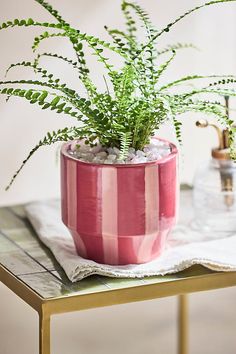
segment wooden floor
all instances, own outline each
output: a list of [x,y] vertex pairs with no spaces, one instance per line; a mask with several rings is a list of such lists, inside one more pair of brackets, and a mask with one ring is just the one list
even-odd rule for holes
[[[159,300],[92,310],[77,313],[55,316],[52,321],[52,354],[176,354],[176,317],[177,303],[175,298],[168,298]],[[236,354],[236,308],[235,304],[236,288],[232,288],[210,292],[191,295],[190,300],[191,324],[190,339],[191,343],[190,354]],[[6,288],[0,284],[0,354],[37,354],[38,329],[37,324],[37,314]]]

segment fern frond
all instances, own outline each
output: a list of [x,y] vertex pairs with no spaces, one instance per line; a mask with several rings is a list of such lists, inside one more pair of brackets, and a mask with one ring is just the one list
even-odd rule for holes
[[[81,110],[85,107],[83,103],[83,107],[79,107],[80,105],[78,104],[80,101],[76,104],[72,101],[63,96],[59,96],[45,90],[34,90],[32,89],[28,90],[19,88],[15,88],[9,87],[11,88],[6,88],[0,89],[0,93],[8,96],[9,97],[13,96],[17,97],[21,97],[27,100],[31,104],[38,104],[43,109],[47,109],[54,110],[58,113],[62,113],[69,115],[78,119],[82,119],[83,117],[82,115],[78,114],[78,112],[72,109],[77,109]],[[45,101],[46,97],[50,97],[50,95],[54,97],[49,101]]]
[[[83,48],[82,43],[79,43],[77,39],[72,36],[69,37],[69,38],[72,43],[72,44],[77,56],[78,62],[73,61],[65,57],[56,54],[48,53],[44,53],[40,55],[38,55],[34,63],[35,66],[38,66],[38,63],[41,56],[48,56],[60,59],[65,61],[70,64],[76,69],[77,69],[80,75],[79,76],[80,79],[84,85],[90,97],[91,98],[95,96],[96,94],[96,88],[89,77],[88,78],[89,70],[87,66],[86,67],[85,55],[82,49]],[[48,32],[43,33],[40,37],[36,37],[35,40],[34,44],[32,48],[35,50],[38,46],[42,40],[47,39],[51,37],[68,37],[68,33],[49,34]]]
[[63,24],[67,24],[66,23],[62,17],[57,10],[56,10],[48,3],[43,0],[34,0],[42,6],[55,18],[61,23]]
[[71,27],[69,25],[61,23],[57,23],[41,22],[36,21],[31,18],[27,18],[29,19],[15,19],[11,21],[10,20],[0,24],[0,30],[16,27],[24,27],[37,26],[41,27],[59,29],[67,30]]
[[47,32],[45,32],[38,37],[34,38],[34,43],[32,47],[34,51],[44,39],[47,39],[53,37],[67,37],[71,42],[76,54],[78,62],[70,60],[65,57],[57,55],[58,54],[45,53],[41,55],[38,55],[34,63],[37,67],[39,59],[42,55],[54,57],[65,61],[70,64],[79,71],[80,76],[79,77],[82,82],[87,90],[87,91],[90,96],[90,98],[96,94],[96,89],[92,82],[88,77],[89,71],[88,67],[86,66],[85,55],[82,49],[83,47],[82,43],[78,41],[77,32],[71,31],[73,32],[55,33],[51,34]]
[[6,188],[7,191],[11,186],[15,179],[21,171],[25,165],[38,149],[44,146],[48,146],[60,141],[70,141],[77,138],[84,138],[88,133],[88,131],[84,131],[84,130],[77,127],[66,127],[66,128],[51,132],[52,133],[47,133],[47,134],[44,138],[40,140],[36,146],[32,149],[28,155],[24,160],[19,168],[15,173],[10,182]]
[[229,76],[221,76],[221,80],[217,81],[218,82],[210,83],[207,87],[207,88],[211,88],[212,86],[216,86],[228,84],[233,84],[231,83],[235,84],[236,82],[235,76],[231,75],[227,75]]
[[215,5],[222,3],[235,2],[236,0],[212,0],[214,1],[210,1],[203,4],[195,7],[189,10],[172,22],[171,22],[156,34],[152,37],[150,41],[142,47],[141,52],[143,52],[147,47],[164,33],[169,32],[172,27],[179,22],[184,19],[184,18],[197,11],[208,6]]
[[183,95],[184,98],[188,98],[198,94],[215,94],[223,96],[230,96],[235,97],[236,95],[236,90],[231,89],[219,88],[203,88],[201,89],[197,89],[192,91],[188,93]]
[[60,82],[60,79],[56,78],[55,78],[53,74],[48,72],[45,68],[39,67],[37,64],[29,62],[23,61],[24,62],[20,62],[12,64],[9,67],[6,71],[6,75],[8,74],[9,70],[10,70],[15,67],[19,66],[28,67],[32,68],[36,73],[40,74],[42,78],[47,79],[47,83],[50,85],[55,86],[52,88],[54,88],[63,92],[63,93],[72,97],[77,97],[76,91],[70,88],[65,84]]
[[169,45],[165,48],[157,51],[157,55],[159,56],[173,51],[173,50],[178,51],[176,50],[187,49],[199,49],[196,46],[191,43],[176,43],[178,44]]
[[135,21],[132,16],[127,5],[127,2],[123,0],[122,3],[121,8],[126,20],[126,26],[128,31],[128,35],[131,40],[136,42],[136,34],[137,30]]
[[[209,88],[210,87],[214,85],[218,85],[220,83],[229,83],[236,82],[233,78],[235,76],[231,75],[189,75],[184,77],[169,83],[161,87],[159,90],[160,91],[171,88],[171,87],[187,82],[185,81],[189,81],[203,79],[222,78],[222,80],[218,81],[218,83],[209,84]],[[226,80],[224,79],[227,78]],[[228,79],[231,78],[233,79]]]
[[58,33],[50,33],[47,31],[44,32],[38,36],[34,38],[34,41],[32,47],[33,52],[35,52],[37,48],[38,48],[40,44],[43,40],[55,37],[68,37],[67,33],[60,32]]
[[119,132],[120,138],[120,142],[121,150],[120,148],[119,160],[123,160],[127,157],[128,153],[128,150],[131,144],[132,139],[131,138],[131,133],[129,132]]
[[45,56],[59,59],[64,61],[70,65],[80,73],[79,79],[80,77],[80,79],[83,83],[89,95],[90,99],[92,99],[97,96],[97,91],[96,87],[89,78],[88,76],[89,70],[88,70],[84,59],[83,60],[83,61],[79,59],[80,58],[84,58],[84,55],[80,51],[80,55],[78,55],[79,63],[78,65],[78,62],[63,56],[59,55],[55,53],[46,53],[38,54],[37,58],[36,58],[34,63],[37,67],[39,61],[41,57]]
[[[65,91],[60,85],[54,84],[49,83],[36,80],[14,80],[10,81],[0,81],[0,85],[17,84],[23,84],[37,86],[47,87],[57,91],[59,91],[63,93],[68,95],[68,91],[67,90]],[[74,93],[76,92],[71,90],[69,97],[73,97],[72,94],[73,91]],[[78,99],[78,96],[77,97]]]
[[174,115],[173,118],[173,123],[175,131],[175,133],[177,140],[181,146],[182,143],[182,134],[181,132],[182,122],[180,122]]
[[177,114],[181,114],[192,111],[193,112],[201,112],[208,115],[212,115],[215,116],[222,125],[228,127],[230,130],[234,122],[226,115],[225,111],[225,107],[218,102],[214,102],[203,100],[195,100],[187,99],[189,100],[182,101],[180,106],[175,108],[176,115]]
[[80,41],[84,41],[88,43],[92,48],[99,45],[104,48],[108,49],[116,53],[122,55],[120,56],[125,57],[125,54],[120,51],[117,47],[115,47],[111,44],[94,36],[87,35],[86,33],[82,33],[78,30],[74,29],[67,24],[61,23],[52,23],[44,22],[44,23],[36,21],[30,18],[28,19],[16,19],[12,21],[8,21],[1,24],[0,25],[0,30],[9,28],[25,26],[26,27],[33,26],[37,26],[41,27],[59,29],[64,30],[64,33],[66,33],[68,38],[69,37],[73,37],[79,39]]
[[[138,4],[133,2],[123,1],[123,7],[132,9],[136,14],[140,20],[143,25],[145,29],[148,42],[144,50],[142,51],[143,46],[137,45],[136,46],[132,45],[132,63],[138,58],[136,68],[140,73],[141,81],[146,81],[144,85],[148,85],[150,83],[154,88],[155,84],[154,71],[153,69],[154,65],[154,60],[156,59],[157,53],[156,49],[154,45],[154,41],[151,40],[157,32],[152,23],[148,15],[144,9]],[[142,88],[143,92],[145,90]],[[144,79],[146,76],[146,80]]]
[[125,9],[128,7],[132,8],[136,13],[143,24],[146,30],[147,35],[150,41],[152,39],[155,32],[156,32],[147,12],[143,9],[136,3],[131,2],[123,1],[123,8]]
[[46,56],[46,57],[50,57],[62,60],[71,65],[76,69],[78,69],[78,65],[76,61],[68,58],[64,56],[60,55],[56,53],[52,53],[47,52],[39,54],[37,56],[37,62],[39,61],[41,57]]
[[[122,31],[115,29],[109,29],[106,25],[105,28],[107,32],[111,37],[113,40],[113,41],[122,52],[125,53],[129,52],[130,49],[129,48],[127,45],[127,44],[130,45],[131,40],[129,36],[127,35]],[[124,38],[125,42],[123,40]]]
[[163,73],[168,67],[174,59],[176,55],[176,52],[174,51],[172,51],[172,54],[170,58],[165,62],[161,65],[160,66],[156,73],[154,73],[154,77],[155,83],[157,83],[160,77]]

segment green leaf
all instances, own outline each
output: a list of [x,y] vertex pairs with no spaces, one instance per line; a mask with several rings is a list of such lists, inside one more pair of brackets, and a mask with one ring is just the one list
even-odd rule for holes
[[61,23],[63,24],[67,24],[66,23],[63,19],[62,17],[57,10],[54,9],[50,4],[43,0],[34,0],[37,2],[41,5],[53,16]]
[[60,96],[59,98],[58,96],[54,98],[51,103],[51,106],[56,106],[59,101],[60,101]]
[[83,128],[79,128],[75,126],[73,127],[68,127],[51,132],[52,133],[48,132],[46,136],[40,140],[38,144],[34,146],[34,147],[30,152],[12,178],[6,189],[7,190],[10,188],[15,179],[21,171],[22,170],[24,166],[35,153],[37,150],[44,146],[48,146],[60,141],[68,141],[80,138],[84,138],[87,132],[89,131],[85,131]]
[[34,23],[33,19],[31,18],[30,17],[27,21],[27,25],[33,25]]
[[144,51],[146,47],[147,47],[165,32],[169,32],[170,28],[182,20],[186,17],[195,12],[205,7],[213,5],[217,5],[221,3],[235,2],[236,0],[213,0],[215,1],[210,1],[203,4],[195,7],[189,10],[182,15],[177,18],[172,22],[170,23],[156,34],[152,37],[152,38],[147,44],[142,47],[142,51]]

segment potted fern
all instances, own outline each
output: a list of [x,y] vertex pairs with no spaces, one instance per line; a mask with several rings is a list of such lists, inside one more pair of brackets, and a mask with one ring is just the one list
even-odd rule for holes
[[[210,76],[190,75],[163,85],[158,82],[165,71],[174,59],[178,51],[191,45],[176,44],[163,49],[157,49],[158,39],[186,16],[204,7],[236,0],[219,0],[211,1],[191,9],[161,30],[155,30],[147,14],[138,4],[124,0],[121,5],[127,28],[126,32],[105,27],[111,38],[110,43],[71,27],[52,6],[43,0],[35,0],[40,4],[53,16],[55,21],[51,23],[42,23],[32,19],[17,19],[1,24],[0,29],[22,26],[30,27],[35,26],[42,28],[44,32],[34,40],[33,49],[37,49],[42,41],[55,36],[68,38],[73,47],[76,57],[76,61],[52,52],[38,54],[33,62],[24,61],[11,65],[8,70],[19,65],[33,69],[38,76],[35,80],[0,81],[0,93],[8,96],[19,96],[44,109],[48,109],[74,117],[76,125],[48,133],[31,151],[11,180],[9,187],[30,157],[41,147],[61,141],[66,141],[61,150],[62,219],[71,232],[79,255],[99,262],[111,264],[144,263],[159,255],[164,246],[166,237],[175,223],[177,199],[177,150],[174,145],[155,136],[157,130],[167,120],[171,121],[175,130],[177,139],[181,142],[181,124],[178,120],[178,116],[188,111],[200,112],[214,116],[229,129],[233,156],[233,144],[235,129],[232,122],[225,113],[222,103],[204,99],[201,94],[236,96],[235,91],[223,85],[236,82],[233,76]],[[85,98],[39,65],[42,55],[65,61],[74,68],[87,93]],[[86,59],[88,47],[107,71],[104,77],[104,90],[99,91],[92,81]],[[200,88],[192,88],[177,94],[175,90],[177,85],[192,83],[202,78],[211,80],[207,86]],[[140,20],[146,34],[144,43],[138,40],[135,16]],[[121,57],[122,67],[118,69],[113,66],[109,57],[109,51]],[[163,57],[162,65],[157,64],[156,60]],[[25,88],[28,84],[31,88]]]

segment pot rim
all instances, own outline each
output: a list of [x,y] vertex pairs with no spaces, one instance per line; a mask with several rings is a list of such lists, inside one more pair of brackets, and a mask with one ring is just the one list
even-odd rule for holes
[[172,143],[165,139],[164,139],[157,137],[152,137],[152,139],[155,139],[168,143],[171,149],[171,150],[170,154],[158,160],[150,161],[144,163],[130,164],[104,164],[89,162],[82,161],[72,156],[68,153],[68,148],[69,146],[74,140],[64,143],[61,148],[61,155],[62,155],[74,161],[79,164],[86,166],[100,167],[119,168],[131,168],[144,166],[148,165],[149,166],[163,164],[175,157],[178,153],[178,150],[176,146]]

